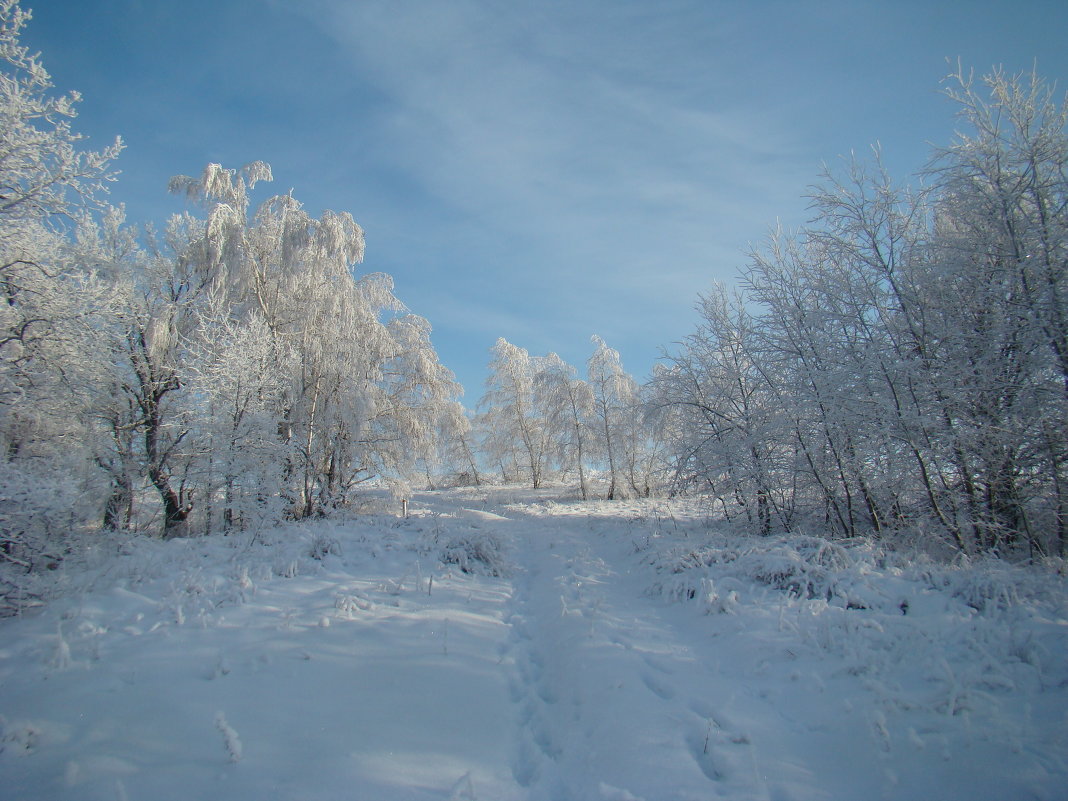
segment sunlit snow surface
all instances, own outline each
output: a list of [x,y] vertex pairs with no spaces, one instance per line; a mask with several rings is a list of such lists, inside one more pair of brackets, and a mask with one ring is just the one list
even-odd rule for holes
[[79,565],[63,565],[65,595],[23,618],[0,621],[0,799],[471,799],[606,800],[1062,799],[1068,795],[1068,589],[1056,566],[1029,570],[993,563],[951,567],[803,537],[769,541],[720,535],[695,503],[679,501],[581,502],[554,493],[495,488],[418,495],[407,520],[385,515],[222,538],[174,541],[108,540]]

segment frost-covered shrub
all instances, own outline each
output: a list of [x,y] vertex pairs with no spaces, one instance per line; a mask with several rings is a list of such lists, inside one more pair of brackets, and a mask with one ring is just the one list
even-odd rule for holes
[[61,481],[17,468],[10,463],[0,462],[0,547],[6,560],[32,570],[43,566],[42,561],[53,561],[59,558],[62,548],[62,536],[70,527],[72,509],[77,499],[69,481]]
[[31,753],[37,748],[41,737],[41,731],[36,725],[25,722],[9,722],[0,714],[0,753],[7,751],[20,754]]
[[829,601],[837,594],[840,573],[853,567],[854,561],[844,546],[817,537],[795,536],[761,541],[747,547],[739,547],[734,545],[690,547],[675,549],[653,557],[651,561],[657,572],[667,576],[654,584],[654,591],[676,600],[695,599],[703,594],[703,575],[711,566],[726,566],[720,573],[766,585],[800,598],[818,598]]
[[1007,581],[1003,574],[977,569],[972,569],[960,573],[949,582],[951,594],[980,613],[995,610],[1005,610],[1016,604],[1019,600],[1018,588],[1012,580]]
[[455,564],[465,573],[488,575],[498,577],[507,575],[510,571],[508,561],[504,558],[502,541],[495,535],[487,532],[472,532],[449,537],[440,542],[439,560],[445,564]]
[[468,471],[460,471],[449,474],[445,477],[444,482],[445,486],[455,488],[468,488],[480,486],[481,482],[478,475]]
[[723,585],[717,586],[711,578],[702,578],[701,583],[700,603],[705,614],[731,614],[735,613],[739,597],[738,592]]
[[308,549],[308,556],[317,561],[322,561],[327,555],[341,556],[341,550],[340,542],[335,538],[327,535],[321,531],[317,531],[310,538]]
[[231,763],[236,763],[241,761],[243,753],[243,747],[238,734],[228,722],[223,712],[219,711],[216,715],[214,721],[216,727],[220,732],[223,738],[225,750]]
[[286,560],[282,559],[275,562],[273,569],[273,575],[283,578],[294,578],[301,574],[298,562],[294,559]]
[[808,599],[817,598],[830,601],[838,594],[840,574],[854,566],[854,561],[845,547],[821,538],[808,536],[794,536],[764,542],[738,554],[730,560],[734,563],[731,573],[741,578],[747,578],[785,592],[796,597]]
[[663,597],[674,602],[686,601],[695,599],[700,591],[703,578],[695,571],[672,574],[654,580],[649,589],[650,594]]
[[69,482],[18,468],[7,462],[0,462],[0,615],[14,614],[26,607],[38,604],[48,582],[39,575],[44,571],[55,569],[62,558],[66,539],[72,523],[72,510],[77,507],[77,496]]
[[659,552],[655,551],[646,560],[655,570],[658,575],[650,587],[650,594],[661,596],[672,601],[683,601],[696,599],[702,591],[704,578],[707,568],[713,565],[733,561],[739,553],[727,547],[685,545]]
[[950,566],[928,566],[918,572],[917,579],[940,591],[944,591],[980,613],[984,614],[1007,610],[1024,603],[1057,601],[1050,589],[1059,583],[1050,579],[1057,576],[1063,580],[1063,567],[1051,562],[1046,569],[1039,565],[1014,565],[1001,559],[985,558],[974,561],[965,560]]
[[[732,553],[724,548],[707,546],[699,547],[693,548],[689,547],[681,548],[675,548],[662,553],[655,554],[650,561],[659,572],[666,572],[675,574],[682,573],[731,560],[724,556]],[[736,552],[733,557],[737,557]]]
[[798,550],[793,542],[767,550],[754,550],[743,555],[735,565],[746,576],[756,581],[800,598],[821,598],[829,601],[833,597],[835,580],[834,571],[821,563],[818,550],[809,548]]
[[[899,560],[879,545],[868,541],[833,542],[819,537],[795,535],[757,540],[726,537],[698,546],[687,544],[647,555],[645,561],[657,572],[649,591],[674,601],[698,600],[707,607],[709,595],[706,580],[715,579],[717,591],[712,593],[722,600],[729,597],[718,590],[723,580],[728,580],[735,591],[752,584],[770,588],[800,600],[814,600],[851,610],[877,608],[897,614],[908,613],[905,595],[887,593],[874,588],[866,577],[872,571],[900,573]],[[738,599],[736,591],[729,605]],[[720,601],[712,600],[713,608]]]

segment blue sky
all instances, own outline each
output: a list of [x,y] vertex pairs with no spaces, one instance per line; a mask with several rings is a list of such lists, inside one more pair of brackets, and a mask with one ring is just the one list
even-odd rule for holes
[[825,164],[880,142],[887,165],[903,178],[924,164],[931,143],[946,144],[954,129],[953,108],[938,92],[955,59],[983,74],[996,64],[1014,72],[1031,68],[1068,89],[1068,3],[1057,1],[740,2],[693,0],[22,0],[35,12],[24,41],[39,51],[58,88],[84,94],[76,127],[98,147],[120,134],[126,143],[112,200],[126,202],[131,221],[161,221],[183,205],[165,192],[170,175],[197,174],[210,161],[234,168],[256,159],[271,163],[276,177],[269,194],[290,191],[314,214],[326,208],[351,212],[367,233],[366,271],[390,272],[402,302],[431,321],[439,354],[465,386],[468,406],[480,398],[491,346],[500,335],[538,355],[553,351],[582,369],[595,333],[621,352],[625,367],[639,379],[646,377],[662,348],[690,333],[695,299],[717,281],[732,283],[750,244],[759,242],[777,220],[792,228],[808,219],[803,195]]

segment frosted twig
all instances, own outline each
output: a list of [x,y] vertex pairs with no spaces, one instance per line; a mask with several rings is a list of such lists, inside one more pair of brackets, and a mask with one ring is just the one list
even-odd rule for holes
[[226,719],[224,714],[220,710],[215,717],[215,725],[223,735],[225,747],[229,755],[229,762],[236,763],[241,760],[243,751],[242,744],[236,731],[231,727]]

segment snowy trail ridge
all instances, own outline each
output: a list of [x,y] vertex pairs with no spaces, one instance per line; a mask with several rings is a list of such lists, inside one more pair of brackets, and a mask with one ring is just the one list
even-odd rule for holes
[[681,501],[581,502],[514,488],[421,494],[407,520],[380,514],[344,524],[319,523],[228,539],[107,541],[82,564],[66,566],[64,595],[30,617],[0,621],[0,799],[466,799],[470,801],[617,801],[939,799],[1068,799],[1068,601],[1063,570],[896,562],[869,546],[848,547],[810,538],[758,542],[715,534],[697,505]]
[[[548,525],[544,518],[533,518],[521,536],[523,573],[517,580],[510,614],[506,619],[512,628],[509,653],[516,667],[511,696],[519,706],[520,735],[513,773],[520,785],[531,789],[530,797],[558,800],[595,798],[768,798],[766,786],[753,768],[745,733],[724,731],[707,704],[688,694],[688,688],[709,677],[694,655],[656,613],[652,603],[633,593],[636,587],[613,569],[604,534],[597,536],[573,522],[560,526]],[[737,752],[720,754],[722,744]]]

